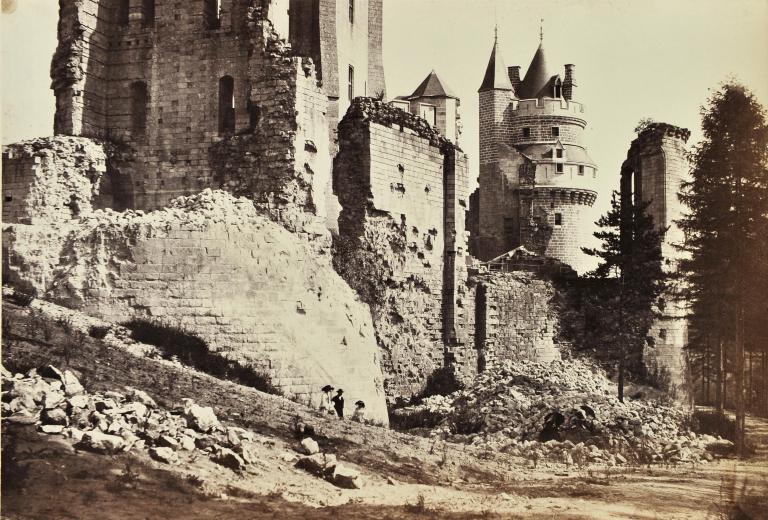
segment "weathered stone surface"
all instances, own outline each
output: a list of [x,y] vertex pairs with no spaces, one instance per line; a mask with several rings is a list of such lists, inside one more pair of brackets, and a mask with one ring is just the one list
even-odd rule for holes
[[56,424],[45,424],[40,426],[40,432],[48,434],[61,434],[64,429],[64,425]]
[[199,432],[206,433],[211,431],[219,426],[219,422],[212,408],[199,406],[190,400],[186,400],[184,408],[184,415],[189,427]]
[[311,438],[307,437],[301,441],[301,445],[302,449],[306,454],[311,455],[315,454],[319,452],[319,446],[317,442]]
[[360,489],[363,485],[363,481],[358,471],[346,467],[340,464],[337,464],[333,473],[333,483],[339,487],[351,489]]
[[230,449],[221,447],[219,447],[213,455],[213,460],[219,464],[236,471],[241,471],[246,468],[246,464],[242,457]]
[[150,456],[156,460],[168,464],[172,464],[178,461],[178,457],[175,452],[171,448],[165,447],[154,447],[149,450]]
[[59,425],[66,426],[68,423],[68,418],[66,412],[60,408],[55,408],[53,409],[44,409],[41,414],[41,422],[45,425]]
[[85,448],[101,453],[112,454],[122,450],[125,446],[125,442],[120,436],[104,434],[98,430],[92,430],[84,434],[81,443]]
[[132,388],[127,388],[126,398],[130,401],[140,403],[150,408],[155,408],[157,405],[154,399],[145,392],[144,391]]
[[[229,357],[266,373],[283,393],[298,400],[320,399],[316,389],[330,382],[344,388],[350,400],[365,400],[369,417],[386,424],[387,418],[378,350],[369,310],[332,268],[330,260],[330,235],[324,228],[296,235],[261,216],[250,200],[208,190],[196,196],[175,201],[170,207],[153,213],[97,211],[72,227],[44,228],[18,225],[4,228],[5,271],[14,283],[35,285],[38,293],[106,320],[119,322],[134,314],[149,312],[169,323],[183,326],[205,338],[214,349],[226,346]],[[65,247],[73,253],[62,254]],[[48,282],[61,279],[55,286]]]

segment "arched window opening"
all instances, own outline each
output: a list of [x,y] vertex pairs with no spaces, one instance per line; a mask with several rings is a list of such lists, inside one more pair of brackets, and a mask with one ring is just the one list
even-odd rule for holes
[[117,6],[116,17],[117,23],[121,26],[128,26],[130,18],[130,4],[129,0],[118,0]]
[[144,27],[150,27],[154,26],[155,22],[155,0],[142,0],[142,22]]
[[133,131],[139,132],[143,132],[146,128],[148,98],[149,100],[147,85],[143,81],[138,81],[131,84],[131,126]]
[[208,29],[217,29],[220,27],[221,15],[221,0],[204,0],[204,17],[207,30]]
[[557,98],[561,98],[562,96],[562,82],[559,78],[555,81],[554,90],[554,97]]
[[218,121],[219,125],[219,134],[233,133],[235,129],[235,113],[234,90],[234,79],[230,76],[222,76],[219,81],[219,117]]

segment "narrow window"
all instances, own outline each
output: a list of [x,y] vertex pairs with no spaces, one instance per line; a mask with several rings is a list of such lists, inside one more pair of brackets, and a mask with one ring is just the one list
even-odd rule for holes
[[155,20],[155,0],[142,0],[142,5],[143,11],[142,22],[144,27],[149,27],[154,26]]
[[557,226],[561,226],[562,224],[562,213],[555,213],[555,225]]
[[6,195],[5,197],[4,195],[4,202],[11,202],[13,200],[13,196]]
[[559,127],[552,127],[551,132],[552,136],[556,137],[560,135]]
[[138,81],[131,84],[131,127],[134,132],[142,132],[146,129],[148,96],[147,84],[141,81]]
[[348,70],[348,96],[350,103],[354,98],[354,67],[351,65],[349,65]]
[[667,330],[665,329],[660,329],[659,332],[659,338],[662,340],[666,340],[667,336]]
[[559,173],[563,173],[564,169],[563,164],[561,163],[557,163],[556,166],[556,172]]
[[204,7],[204,17],[206,28],[211,29],[217,29],[220,27],[221,7],[221,0],[205,0]]
[[522,134],[524,138],[529,138],[530,136],[530,128],[528,127],[524,127],[522,130]]
[[557,149],[556,152],[556,157],[559,158],[563,158],[563,150],[561,149]]
[[355,5],[355,0],[349,0],[349,21],[350,23],[354,23]]
[[436,126],[436,107],[431,105],[423,104],[419,105],[420,116],[424,119],[432,126]]
[[219,132],[221,134],[233,133],[235,129],[235,114],[234,91],[234,79],[230,76],[223,76],[219,81],[219,112],[218,116]]
[[578,170],[579,175],[584,175],[585,170],[583,165],[579,165]]
[[562,96],[562,83],[559,79],[555,82],[554,91],[554,97],[557,98],[561,98]]
[[121,26],[128,26],[130,18],[130,4],[129,0],[119,0],[117,7],[117,14],[116,12],[117,23]]

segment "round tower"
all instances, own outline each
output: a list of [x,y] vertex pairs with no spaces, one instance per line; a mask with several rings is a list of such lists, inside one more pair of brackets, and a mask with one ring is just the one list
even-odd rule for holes
[[[520,246],[538,254],[556,258],[583,272],[587,269],[589,259],[580,251],[589,236],[589,223],[585,214],[595,201],[597,168],[587,152],[582,135],[587,124],[583,105],[573,100],[575,85],[575,65],[565,65],[563,76],[549,73],[543,43],[538,48],[522,81],[518,66],[508,67],[505,76],[506,84],[511,85],[511,93],[502,109],[496,106],[503,98],[497,95],[498,87],[480,91],[480,161],[479,218],[474,254],[485,261]],[[500,60],[495,47],[488,70]],[[490,124],[494,116],[501,119]]]

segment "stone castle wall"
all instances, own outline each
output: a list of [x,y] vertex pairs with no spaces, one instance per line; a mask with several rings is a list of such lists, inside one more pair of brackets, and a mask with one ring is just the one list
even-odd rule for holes
[[383,350],[383,367],[387,377],[387,392],[389,396],[417,394],[430,373],[444,365],[446,340],[452,341],[457,333],[456,320],[465,319],[457,305],[463,296],[463,266],[466,262],[466,237],[463,227],[467,190],[466,158],[421,119],[384,103],[367,100],[356,100],[339,126],[340,151],[334,162],[334,189],[342,206],[335,262],[340,273],[372,308],[379,343]]
[[371,417],[386,423],[387,419],[378,349],[369,309],[331,267],[330,235],[319,222],[314,235],[304,237],[288,231],[259,214],[251,201],[221,192],[206,191],[192,198],[175,200],[169,209],[149,213],[98,211],[89,217],[51,225],[11,225],[3,230],[4,279],[50,300],[118,324],[134,317],[144,317],[183,327],[202,336],[222,355],[268,373],[277,387],[297,401],[319,404],[320,388],[329,383],[344,390],[349,401],[364,400]]

